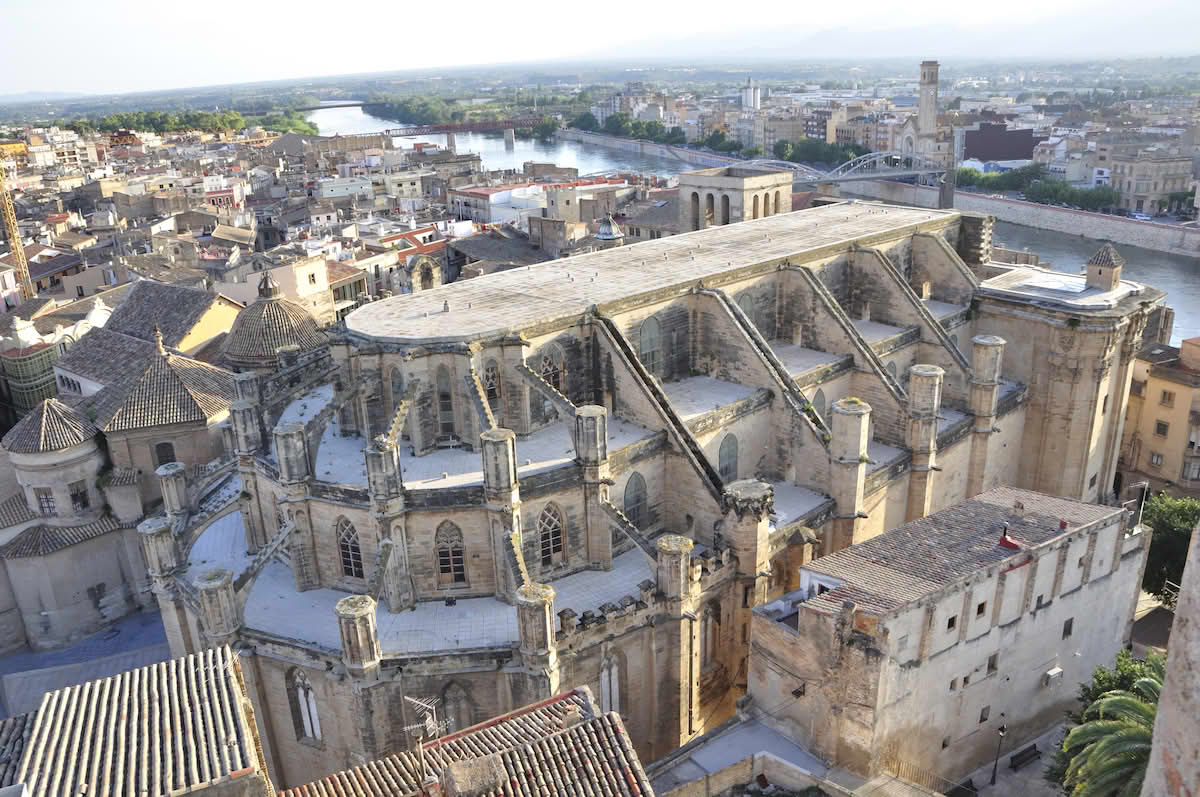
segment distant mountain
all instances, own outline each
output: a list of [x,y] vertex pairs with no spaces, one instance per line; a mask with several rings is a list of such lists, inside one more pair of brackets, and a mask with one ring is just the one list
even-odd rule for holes
[[44,92],[31,91],[13,94],[0,95],[0,104],[12,104],[55,101],[88,96],[79,92]]

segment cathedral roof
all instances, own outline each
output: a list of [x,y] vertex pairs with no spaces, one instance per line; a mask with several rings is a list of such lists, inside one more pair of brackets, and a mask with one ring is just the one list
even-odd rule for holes
[[91,439],[97,434],[98,429],[77,411],[55,399],[45,399],[23,418],[6,434],[0,443],[8,452],[23,453],[42,453],[67,449]]
[[243,366],[270,365],[277,361],[278,347],[295,344],[303,351],[311,351],[328,342],[311,313],[300,304],[282,296],[278,283],[267,272],[259,283],[259,297],[239,313],[225,341],[224,355],[230,363]]
[[160,348],[158,353],[147,360],[138,375],[101,391],[92,398],[90,404],[96,411],[98,421],[105,431],[122,431],[170,424],[206,421],[229,409],[234,397],[233,375],[220,368]]
[[1111,243],[1106,243],[1087,261],[1087,265],[1092,265],[1110,268],[1119,268],[1124,266],[1126,262],[1125,260]]
[[[443,771],[469,769],[473,775],[484,772],[496,780],[493,787],[482,783],[478,795],[539,795],[551,793],[605,795],[650,795],[653,791],[617,713],[600,714],[588,690],[578,689],[426,743],[424,751],[430,774],[441,777]],[[401,752],[281,793],[280,797],[404,797],[421,793],[422,767],[417,753]]]

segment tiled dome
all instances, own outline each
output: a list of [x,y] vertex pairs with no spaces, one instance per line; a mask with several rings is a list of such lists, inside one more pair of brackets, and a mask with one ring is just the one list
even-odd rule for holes
[[225,359],[233,366],[247,368],[272,367],[278,363],[277,349],[282,346],[297,345],[302,353],[324,346],[327,341],[310,312],[298,303],[282,297],[278,284],[268,273],[260,281],[258,298],[239,313],[227,337],[224,348]]

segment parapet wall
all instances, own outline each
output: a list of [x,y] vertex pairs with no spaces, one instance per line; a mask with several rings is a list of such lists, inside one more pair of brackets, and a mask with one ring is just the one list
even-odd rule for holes
[[[1133,220],[1122,217],[1054,207],[1031,202],[992,197],[966,192],[956,192],[954,209],[991,215],[1002,221],[1126,245],[1200,258],[1200,229]],[[844,193],[920,207],[937,208],[938,190],[931,187],[879,180],[855,182],[845,186]]]

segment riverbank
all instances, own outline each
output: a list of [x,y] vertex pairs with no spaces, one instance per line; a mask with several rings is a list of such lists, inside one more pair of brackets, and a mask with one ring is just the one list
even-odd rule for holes
[[643,157],[676,159],[699,168],[717,167],[740,162],[737,158],[642,140],[615,137],[605,134],[592,133],[568,128],[556,131],[555,140],[570,141],[617,150]]
[[[965,211],[988,214],[1000,220],[1020,225],[1070,234],[1090,239],[1196,258],[1200,258],[1200,229],[1135,220],[1117,216],[1053,207],[1036,203],[964,192],[956,192],[954,208]],[[937,207],[938,190],[933,187],[879,180],[848,183],[846,192],[857,196],[922,207]]]
[[[1122,217],[1053,207],[1036,203],[958,192],[955,197],[955,209],[986,214],[1011,223],[1182,256],[1200,259],[1200,229],[1133,220]],[[556,138],[648,157],[674,158],[697,168],[706,168],[744,162],[736,158],[650,142],[570,129],[556,132]],[[937,207],[938,190],[932,187],[880,180],[848,183],[844,193],[875,199],[921,207]]]

